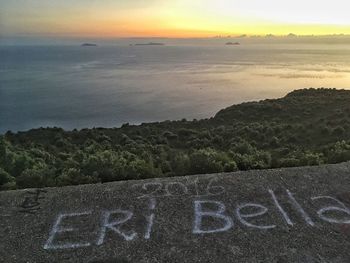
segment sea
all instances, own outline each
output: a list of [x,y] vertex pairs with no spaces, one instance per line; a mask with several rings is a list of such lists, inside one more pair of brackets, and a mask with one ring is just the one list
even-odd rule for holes
[[[120,127],[123,123],[137,124],[168,120],[209,118],[215,115],[219,110],[241,102],[283,97],[289,92],[296,89],[325,87],[343,89],[350,89],[350,41],[328,39],[321,41],[310,39],[277,40],[273,39],[232,39],[241,45],[226,45],[228,38],[178,40],[164,39],[150,40],[142,39],[126,39],[99,43],[96,39],[97,47],[82,47],[80,42],[63,44],[57,43],[27,45],[9,44],[0,45],[0,134],[10,130],[14,132],[43,127],[61,127],[67,130],[98,127]],[[151,41],[163,42],[165,45],[134,45],[141,43],[147,43]]]

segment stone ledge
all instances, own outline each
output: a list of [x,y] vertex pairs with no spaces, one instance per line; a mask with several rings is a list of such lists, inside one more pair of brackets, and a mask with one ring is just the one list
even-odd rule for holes
[[350,163],[333,165],[243,172],[131,181],[94,185],[88,185],[59,188],[31,189],[0,193],[0,262],[185,262],[350,262]]

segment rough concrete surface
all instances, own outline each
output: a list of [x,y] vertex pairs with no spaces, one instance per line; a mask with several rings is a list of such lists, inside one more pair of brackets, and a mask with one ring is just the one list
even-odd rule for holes
[[336,165],[256,171],[145,180],[60,188],[32,189],[0,193],[0,262],[184,262],[350,262],[350,163]]

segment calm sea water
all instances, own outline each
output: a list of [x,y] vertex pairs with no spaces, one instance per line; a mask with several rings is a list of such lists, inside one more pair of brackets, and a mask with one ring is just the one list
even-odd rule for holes
[[350,88],[350,45],[302,44],[252,44],[236,46],[212,45],[121,46],[104,46],[84,48],[77,46],[0,46],[0,133],[10,130],[17,131],[40,127],[57,126],[67,129],[91,127],[115,127],[127,122],[136,124],[146,122],[165,120],[203,118],[211,117],[219,110],[228,106],[245,101],[279,97],[294,89],[313,87],[325,87]]

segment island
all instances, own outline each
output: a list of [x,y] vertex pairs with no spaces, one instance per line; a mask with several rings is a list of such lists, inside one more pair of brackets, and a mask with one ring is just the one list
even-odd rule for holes
[[136,46],[163,46],[166,44],[162,43],[150,42],[148,43],[138,43],[134,45]]
[[80,46],[83,47],[97,47],[97,44],[89,43],[84,43]]
[[226,45],[240,45],[240,43],[238,42],[227,42]]

